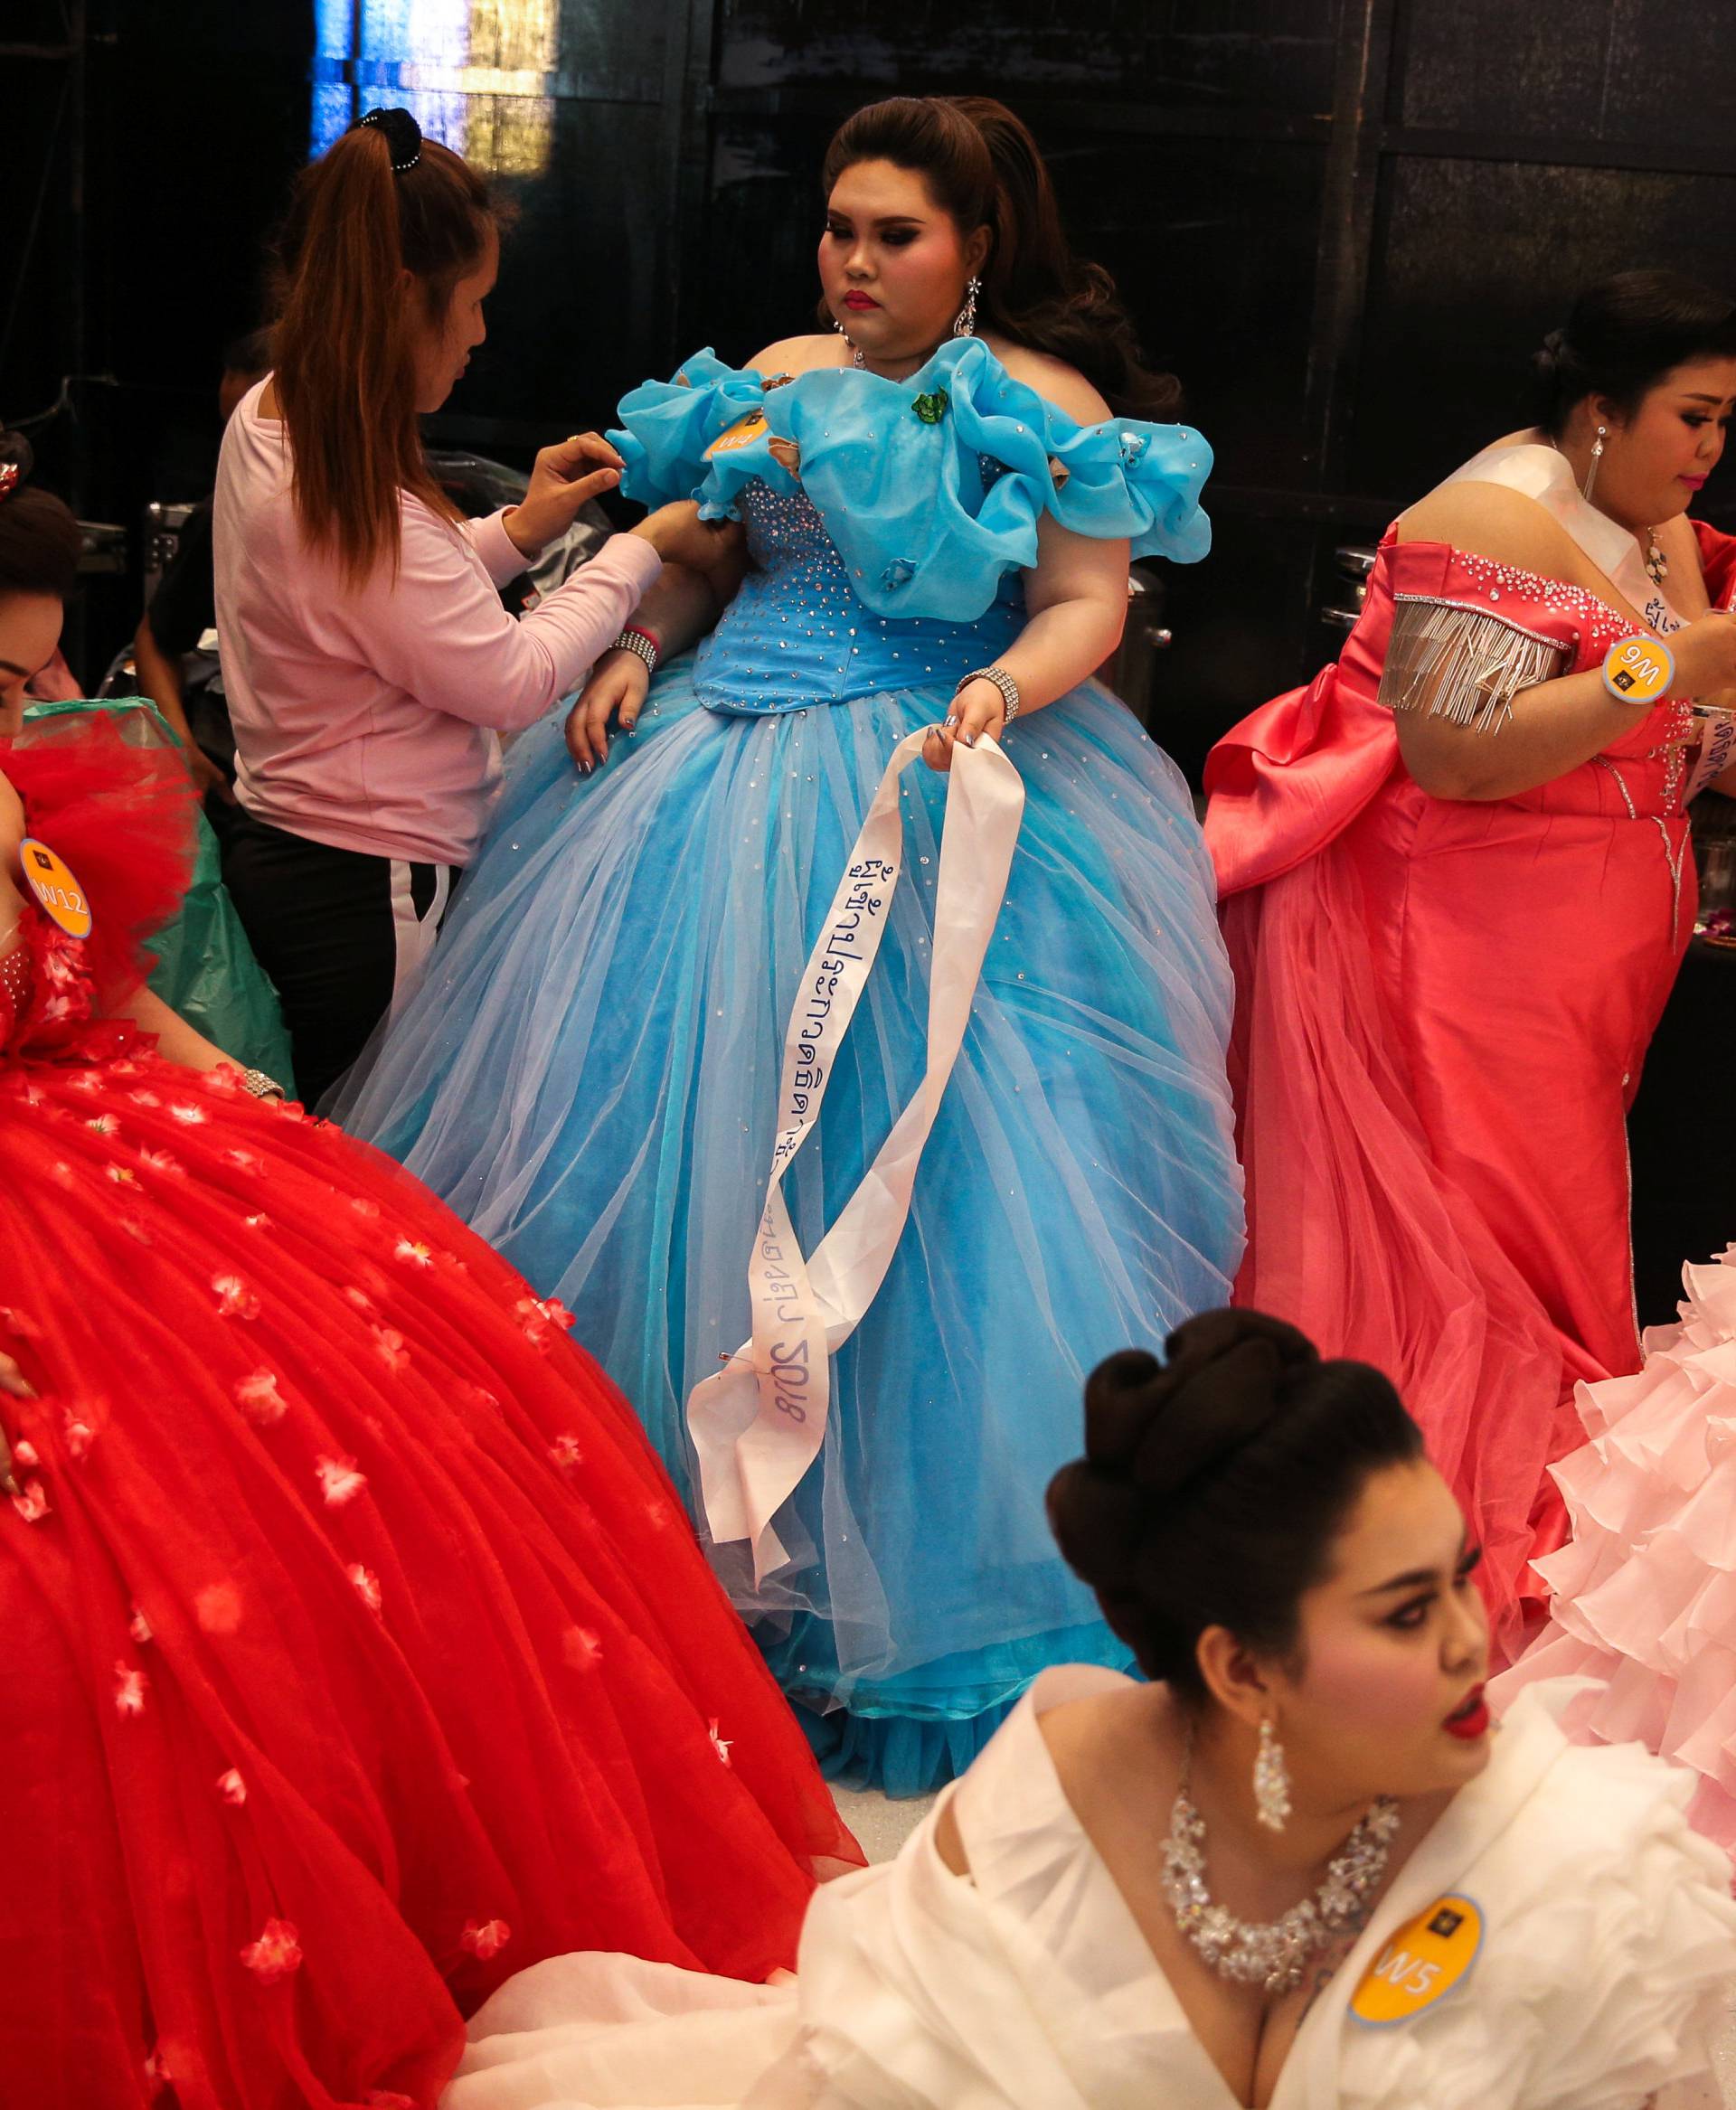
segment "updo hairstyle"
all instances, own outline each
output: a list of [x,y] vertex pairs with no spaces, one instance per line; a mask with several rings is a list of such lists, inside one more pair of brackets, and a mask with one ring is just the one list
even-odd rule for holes
[[843,124],[830,144],[822,167],[822,191],[827,198],[847,167],[879,159],[919,175],[963,234],[986,225],[991,237],[978,297],[978,325],[1071,364],[1096,387],[1118,416],[1174,419],[1182,401],[1176,377],[1148,368],[1112,279],[1104,268],[1079,257],[1068,240],[1046,165],[1031,131],[1005,104],[986,97],[896,97],[860,108]]
[[73,514],[60,498],[28,484],[33,457],[28,442],[22,434],[0,430],[0,471],[16,471],[0,477],[5,487],[0,494],[0,593],[44,596],[64,600],[72,593],[83,538]]
[[1649,390],[1675,367],[1706,358],[1736,358],[1736,302],[1679,272],[1649,268],[1620,273],[1583,292],[1575,302],[1564,327],[1550,332],[1533,362],[1537,389],[1535,421],[1552,439],[1561,439],[1573,408],[1590,394],[1607,397],[1625,417],[1631,417]]
[[1086,1457],[1061,1469],[1048,1489],[1049,1518],[1064,1559],[1096,1594],[1104,1616],[1149,1675],[1196,1703],[1206,1697],[1196,1647],[1206,1629],[1221,1625],[1258,1653],[1291,1664],[1299,1657],[1299,1600],[1330,1572],[1332,1547],[1373,1474],[1423,1457],[1422,1437],[1388,1379],[1354,1361],[1325,1361],[1298,1330],[1257,1312],[1223,1310],[1192,1318],[1167,1339],[1164,1366],[1146,1351],[1124,1351],[1098,1366],[1085,1387]]

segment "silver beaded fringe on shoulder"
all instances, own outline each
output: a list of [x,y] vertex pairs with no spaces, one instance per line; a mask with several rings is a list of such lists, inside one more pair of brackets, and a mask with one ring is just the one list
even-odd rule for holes
[[1455,602],[1402,597],[1395,602],[1393,624],[1379,689],[1378,702],[1396,711],[1423,711],[1474,730],[1496,732],[1510,716],[1512,697],[1556,675],[1567,646],[1493,614]]

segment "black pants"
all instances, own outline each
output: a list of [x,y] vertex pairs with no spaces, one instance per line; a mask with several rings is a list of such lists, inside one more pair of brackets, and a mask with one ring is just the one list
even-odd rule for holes
[[297,1094],[312,1108],[354,1060],[430,948],[449,898],[455,868],[400,861],[326,846],[239,813],[222,844],[223,876],[256,956],[278,988],[292,1047]]

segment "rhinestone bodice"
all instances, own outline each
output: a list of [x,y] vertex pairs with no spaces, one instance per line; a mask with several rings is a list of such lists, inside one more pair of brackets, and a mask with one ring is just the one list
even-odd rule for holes
[[991,607],[976,621],[958,623],[876,616],[857,598],[848,571],[812,503],[801,493],[783,497],[757,481],[743,494],[750,547],[755,567],[700,655],[694,675],[702,701],[714,710],[748,715],[785,711],[893,689],[934,688],[949,692],[961,676],[995,659],[1024,621],[1022,588],[1016,576],[1007,579]]

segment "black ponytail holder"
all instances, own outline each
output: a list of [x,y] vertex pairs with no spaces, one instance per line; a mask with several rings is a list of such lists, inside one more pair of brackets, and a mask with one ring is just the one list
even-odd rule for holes
[[401,174],[417,165],[420,159],[423,137],[420,125],[409,111],[401,108],[376,108],[359,119],[359,125],[376,127],[384,134],[391,156],[391,165],[394,174]]

